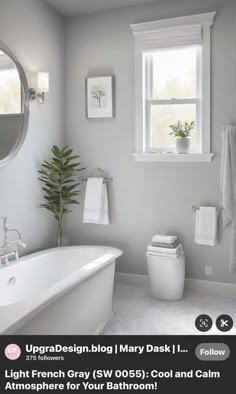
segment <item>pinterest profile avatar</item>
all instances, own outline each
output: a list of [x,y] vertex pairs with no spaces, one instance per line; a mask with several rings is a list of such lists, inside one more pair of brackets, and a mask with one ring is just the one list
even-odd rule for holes
[[15,344],[9,344],[5,349],[5,356],[10,360],[16,360],[20,357],[21,353],[21,350],[19,346]]

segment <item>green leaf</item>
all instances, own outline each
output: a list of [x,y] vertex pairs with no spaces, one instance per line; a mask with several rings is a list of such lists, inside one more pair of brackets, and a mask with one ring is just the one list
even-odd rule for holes
[[65,191],[70,192],[82,184],[78,183],[75,183],[77,184],[74,184],[70,186],[63,186],[63,190],[67,190]]
[[67,161],[70,161],[79,159],[81,157],[79,155],[75,155],[73,156],[69,156],[67,159]]
[[78,204],[80,203],[76,200],[68,200],[65,205]]
[[63,180],[63,184],[68,184],[75,181],[73,180],[75,179],[65,179],[67,180]]
[[61,150],[63,153],[69,148],[68,144],[67,146],[66,144]]
[[53,148],[51,150],[54,155],[58,158],[60,159],[61,157],[61,151],[59,147],[55,145],[53,145]]
[[63,157],[64,158],[65,158],[69,156],[70,156],[73,151],[73,149],[70,149],[66,150],[62,153]]

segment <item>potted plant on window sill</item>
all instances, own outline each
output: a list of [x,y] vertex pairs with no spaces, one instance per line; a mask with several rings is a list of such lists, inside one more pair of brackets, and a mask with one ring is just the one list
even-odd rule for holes
[[195,127],[195,123],[194,121],[190,122],[191,123],[185,122],[184,124],[179,121],[177,122],[179,123],[172,125],[168,126],[172,129],[172,132],[168,134],[173,135],[176,139],[176,153],[179,154],[188,154],[190,151],[191,141],[190,136],[191,132]]

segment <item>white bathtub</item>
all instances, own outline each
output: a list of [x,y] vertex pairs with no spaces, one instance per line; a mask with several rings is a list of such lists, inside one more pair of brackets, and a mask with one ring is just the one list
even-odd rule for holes
[[115,264],[117,258],[123,253],[119,250],[111,247],[91,246],[78,246],[52,249],[32,254],[22,258],[6,267],[0,269],[0,334],[37,335],[63,334],[67,335],[99,334],[112,315],[112,300]]

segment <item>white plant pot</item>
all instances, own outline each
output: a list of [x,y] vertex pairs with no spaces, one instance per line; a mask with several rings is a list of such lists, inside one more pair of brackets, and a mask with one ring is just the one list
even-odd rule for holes
[[189,137],[182,138],[178,137],[177,139],[176,137],[176,153],[179,154],[188,154],[190,150],[191,140]]

